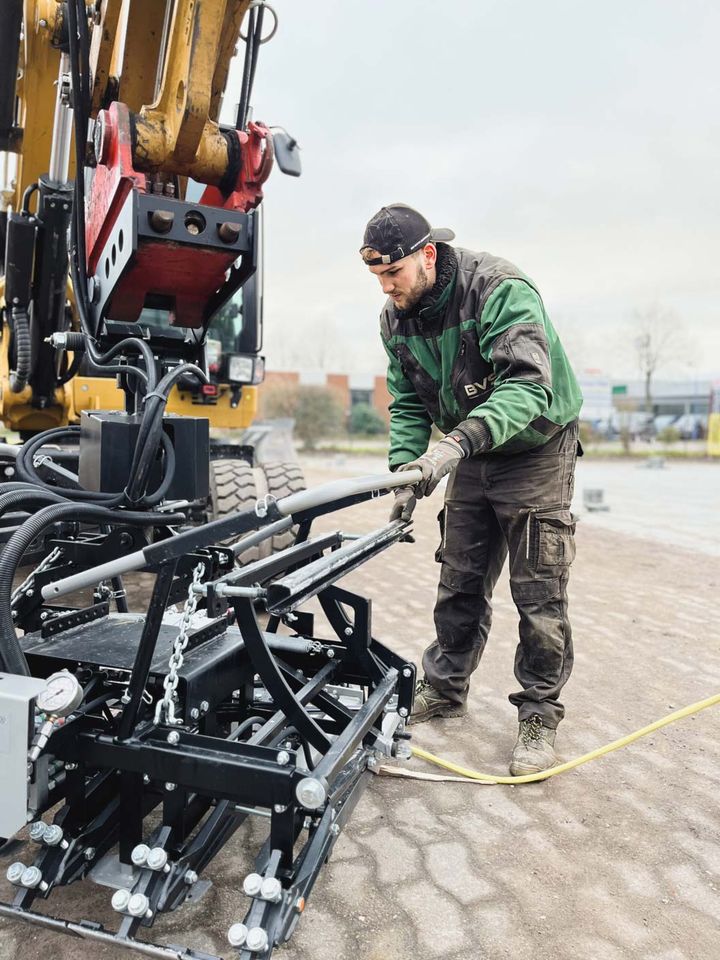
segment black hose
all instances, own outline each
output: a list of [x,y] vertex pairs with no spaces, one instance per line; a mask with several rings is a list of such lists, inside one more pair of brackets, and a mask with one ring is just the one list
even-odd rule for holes
[[28,548],[48,527],[65,519],[76,521],[89,521],[138,526],[164,525],[181,522],[186,518],[182,514],[143,513],[124,511],[114,512],[100,505],[66,503],[47,506],[26,520],[9,540],[0,558],[0,669],[15,674],[30,675],[28,665],[17,638],[12,618],[12,606],[11,601],[14,576],[23,556]]
[[29,317],[24,307],[13,307],[11,313],[13,324],[13,336],[16,360],[16,369],[10,372],[9,383],[11,392],[20,393],[26,387],[30,373],[31,355],[31,342],[29,328]]
[[41,490],[36,487],[31,491],[3,491],[0,495],[0,516],[4,515],[7,511],[14,507],[22,505],[24,507],[38,505],[45,505],[49,503],[57,503],[68,502],[67,498],[58,493],[47,490]]
[[30,213],[29,205],[32,194],[39,189],[39,185],[37,181],[28,186],[23,193],[22,200],[21,209],[23,213]]

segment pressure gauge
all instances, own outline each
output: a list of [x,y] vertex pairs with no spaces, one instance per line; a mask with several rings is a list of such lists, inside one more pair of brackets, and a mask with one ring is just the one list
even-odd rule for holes
[[84,693],[82,687],[75,676],[67,671],[61,671],[53,674],[47,679],[45,689],[37,696],[37,709],[51,716],[65,717],[74,712],[83,700]]

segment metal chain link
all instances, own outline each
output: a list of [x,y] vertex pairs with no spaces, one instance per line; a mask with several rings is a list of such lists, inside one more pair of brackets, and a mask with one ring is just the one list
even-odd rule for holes
[[201,562],[194,568],[193,577],[188,589],[188,596],[185,604],[177,638],[174,642],[168,665],[168,672],[163,681],[164,693],[163,697],[157,702],[154,719],[155,723],[162,723],[165,714],[165,722],[170,725],[182,722],[175,717],[176,692],[179,681],[178,673],[184,662],[184,652],[188,644],[188,630],[201,596],[193,590],[200,582],[205,571],[205,564]]
[[16,588],[11,597],[11,604],[14,604],[22,594],[26,592],[31,586],[37,574],[45,571],[48,567],[52,565],[62,552],[60,548],[56,547],[46,557],[32,572],[21,585]]

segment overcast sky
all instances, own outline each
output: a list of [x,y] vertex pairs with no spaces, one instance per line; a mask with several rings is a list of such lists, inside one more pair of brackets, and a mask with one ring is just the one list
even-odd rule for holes
[[[377,320],[383,297],[357,254],[366,220],[383,204],[400,201],[420,208],[434,225],[453,227],[459,245],[512,259],[535,280],[577,368],[596,368],[618,378],[638,376],[632,334],[632,313],[656,304],[677,314],[680,335],[662,376],[687,379],[720,375],[720,75],[717,46],[720,35],[720,3],[698,0],[606,0],[602,4],[564,0],[314,0],[271,0],[281,19],[276,37],[261,50],[253,99],[256,119],[285,126],[302,145],[303,177],[294,180],[275,170],[266,185],[266,258],[265,351],[270,369],[321,367],[355,373],[384,371]],[[230,86],[225,106],[238,98]]]

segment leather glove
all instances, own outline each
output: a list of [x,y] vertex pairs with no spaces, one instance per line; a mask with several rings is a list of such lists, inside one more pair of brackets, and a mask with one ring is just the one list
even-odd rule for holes
[[416,460],[401,466],[397,469],[404,471],[418,468],[422,473],[422,479],[412,488],[417,499],[428,496],[434,491],[441,479],[453,471],[461,459],[466,456],[461,443],[449,436],[445,436],[433,449]]
[[391,522],[400,519],[404,521],[409,521],[417,503],[412,487],[395,488],[394,493],[395,497],[393,506],[391,510],[389,519]]

